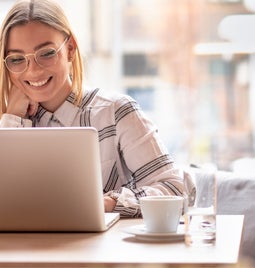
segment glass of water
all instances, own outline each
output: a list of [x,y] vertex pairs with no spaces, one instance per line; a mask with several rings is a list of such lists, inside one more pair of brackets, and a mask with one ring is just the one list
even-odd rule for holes
[[[216,176],[214,172],[199,173],[194,174],[194,182],[196,186],[196,194],[195,201],[190,207],[189,203],[184,213],[185,229],[185,244],[189,246],[210,246],[215,244],[216,238],[216,209],[217,191],[217,187]],[[184,183],[185,185],[185,178]]]

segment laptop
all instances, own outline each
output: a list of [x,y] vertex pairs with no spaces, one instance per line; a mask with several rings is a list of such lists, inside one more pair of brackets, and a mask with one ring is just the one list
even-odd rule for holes
[[104,213],[104,207],[99,144],[97,130],[91,127],[81,127],[77,128],[0,128],[0,231],[19,232],[96,232],[105,231],[119,219],[119,213]]

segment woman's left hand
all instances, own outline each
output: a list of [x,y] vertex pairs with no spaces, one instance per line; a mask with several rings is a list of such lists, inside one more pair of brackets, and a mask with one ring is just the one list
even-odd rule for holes
[[114,209],[116,205],[117,201],[112,198],[109,196],[104,196],[104,204],[105,212],[112,212]]

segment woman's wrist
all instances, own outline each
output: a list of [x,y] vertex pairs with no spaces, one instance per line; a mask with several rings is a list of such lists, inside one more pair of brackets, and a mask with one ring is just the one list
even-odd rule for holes
[[16,115],[6,113],[2,115],[0,123],[0,127],[31,127],[32,125],[32,124],[31,120],[27,119],[25,119]]
[[117,204],[120,194],[119,193],[112,191],[109,193],[109,197],[116,201]]

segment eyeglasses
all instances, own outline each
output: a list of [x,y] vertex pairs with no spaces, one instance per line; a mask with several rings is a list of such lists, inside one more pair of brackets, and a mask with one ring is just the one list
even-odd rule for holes
[[58,49],[52,48],[51,47],[45,48],[40,49],[34,53],[30,54],[25,54],[27,55],[16,53],[18,54],[11,54],[7,56],[4,60],[6,66],[9,71],[15,73],[21,73],[25,71],[28,68],[29,60],[28,56],[34,56],[35,62],[40,66],[44,68],[49,67],[57,63],[58,59],[58,52],[62,49],[69,38],[66,38],[63,43],[62,43]]

